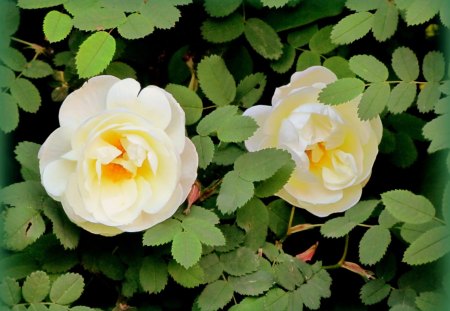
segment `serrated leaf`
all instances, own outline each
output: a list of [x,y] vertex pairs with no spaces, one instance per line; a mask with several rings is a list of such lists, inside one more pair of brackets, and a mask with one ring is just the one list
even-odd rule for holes
[[414,289],[410,288],[402,288],[400,289],[393,289],[388,299],[388,305],[391,307],[390,310],[401,311],[412,311],[416,310],[414,302],[417,295]]
[[54,72],[50,65],[40,60],[32,60],[32,61],[28,63],[22,73],[25,76],[31,78],[42,78],[50,75]]
[[259,270],[247,275],[236,277],[229,277],[229,281],[233,289],[238,293],[244,295],[250,296],[254,296],[259,295],[269,290],[272,286],[274,280],[272,274],[264,270]]
[[369,120],[374,118],[381,114],[386,106],[388,102],[390,95],[390,86],[386,83],[378,82],[370,85],[365,91],[358,106],[358,115],[361,120]]
[[192,90],[184,86],[180,85],[172,84],[168,84],[165,88],[165,90],[173,95],[173,96],[183,109],[185,113],[186,121],[186,125],[190,125],[195,123],[201,118],[203,111],[203,104],[201,98]]
[[381,194],[382,201],[388,211],[397,219],[406,223],[417,224],[425,223],[433,219],[435,215],[435,210],[432,204],[428,199],[421,195],[417,195],[407,190],[393,190]]
[[209,0],[205,0],[203,4],[207,13],[211,16],[216,17],[223,17],[229,15],[235,11],[241,4],[243,0],[231,0],[225,1]]
[[211,55],[211,56],[203,58],[197,66],[197,73],[201,89],[210,100],[215,104],[219,106],[226,106],[234,100],[236,93],[236,84],[233,77],[227,68],[222,58],[216,55]]
[[370,217],[374,210],[377,206],[379,202],[378,200],[368,200],[364,201],[360,201],[354,206],[345,212],[345,216],[348,220],[358,224],[362,223],[368,219]]
[[22,297],[21,293],[21,289],[19,283],[15,280],[13,278],[7,277],[5,278],[4,278],[0,284],[0,300],[5,304],[8,306],[13,306],[19,303]]
[[13,206],[18,207],[27,207],[32,208],[38,210],[42,208],[42,202],[46,195],[45,191],[42,186],[40,182],[36,181],[26,181],[8,185],[0,190],[0,202]]
[[401,226],[400,231],[400,235],[403,240],[410,244],[414,241],[420,236],[427,231],[441,225],[438,221],[434,220],[421,224],[410,224],[406,223]]
[[398,10],[394,3],[387,1],[381,1],[380,4],[373,17],[373,22],[372,31],[374,36],[378,41],[383,42],[392,37],[397,29],[399,14]]
[[9,277],[15,279],[22,279],[34,271],[38,270],[39,267],[35,259],[30,257],[29,254],[23,252],[21,253],[16,253],[12,255],[6,256],[2,255],[2,257],[0,260],[0,275],[2,278]]
[[416,91],[417,87],[414,83],[401,82],[393,88],[389,97],[387,105],[388,110],[392,113],[401,113],[407,110],[413,103],[416,96]]
[[227,144],[222,149],[220,145],[214,154],[213,161],[216,164],[220,165],[225,166],[233,164],[238,157],[244,153],[244,151],[235,145],[233,144]]
[[332,29],[332,25],[330,25],[320,29],[319,31],[314,34],[309,42],[309,47],[312,52],[315,52],[321,54],[326,54],[334,50],[337,46],[332,42],[330,37]]
[[289,220],[291,209],[283,200],[275,200],[270,203],[267,206],[269,217],[269,221],[268,225],[270,229],[277,237],[281,238],[286,234],[288,227]]
[[282,50],[283,46],[280,39],[278,35],[272,27],[265,22],[260,19],[256,18],[251,18],[246,20],[244,33],[247,40],[254,50],[263,57],[270,60],[275,60],[280,58],[282,54]]
[[114,61],[109,64],[104,73],[107,75],[112,75],[120,79],[124,79],[129,78],[137,79],[136,72],[132,67],[125,63],[117,61]]
[[383,0],[367,0],[363,1],[357,0],[346,0],[345,5],[345,6],[351,10],[359,12],[364,11],[368,11],[377,9],[380,5]]
[[45,272],[41,271],[37,271],[30,274],[25,280],[22,286],[22,292],[24,300],[30,303],[38,303],[42,301],[46,298],[50,291],[50,278]]
[[209,224],[214,225],[219,224],[219,217],[212,211],[199,206],[193,205],[190,210],[189,214],[187,215],[185,219],[191,218],[208,222]]
[[202,247],[200,241],[195,234],[189,231],[184,231],[176,234],[173,239],[172,246],[171,250],[173,258],[180,264],[187,269],[191,267],[197,263],[200,259],[202,251]]
[[250,249],[246,247],[240,247],[230,252],[226,253],[220,255],[220,261],[222,264],[223,270],[231,275],[238,276],[244,275],[253,272],[257,270],[259,265],[259,258],[257,254]]
[[223,142],[241,142],[247,139],[252,136],[258,127],[256,122],[253,118],[246,116],[236,115],[228,118],[224,119],[217,130],[217,135],[219,139]]
[[299,260],[291,257],[290,260],[286,260],[278,264],[273,267],[275,278],[278,284],[285,288],[287,290],[292,291],[298,286],[304,283],[305,279],[299,270],[294,260]]
[[19,26],[20,22],[20,13],[18,8],[14,2],[10,1],[3,1],[0,5],[0,29],[2,29],[2,33],[8,36],[14,34],[17,30]]
[[13,250],[21,250],[36,241],[45,231],[45,223],[39,211],[26,207],[14,207],[6,210],[5,221],[4,219],[5,242],[7,247]]
[[436,260],[440,258],[446,254],[450,251],[450,232],[448,227],[445,226],[442,226],[431,229],[423,234],[412,243],[406,250],[403,257],[402,261],[408,264],[413,265],[418,265],[428,263]]
[[350,69],[348,61],[344,58],[340,56],[333,56],[329,58],[328,58],[323,62],[323,66],[329,69],[336,74],[337,78],[339,79],[347,77],[355,77],[355,74]]
[[16,100],[9,94],[0,92],[0,102],[2,103],[0,106],[0,128],[3,132],[7,133],[12,131],[12,130],[16,129],[19,123],[19,112]]
[[392,66],[397,76],[404,81],[407,82],[413,81],[417,79],[420,71],[419,66],[418,60],[414,52],[410,49],[406,47],[399,47],[393,52],[392,57]]
[[19,51],[13,48],[9,47],[2,49],[2,50],[0,54],[0,59],[6,66],[15,71],[21,72],[24,68],[27,63],[27,61],[24,55]]
[[39,109],[41,102],[41,98],[38,90],[34,84],[28,80],[23,78],[18,78],[11,84],[10,89],[11,94],[17,102],[18,106],[22,109],[27,112],[34,113]]
[[442,80],[444,76],[445,72],[445,62],[443,54],[440,52],[435,51],[431,51],[425,55],[422,66],[424,76],[427,81],[432,82],[438,82]]
[[[50,310],[44,305],[39,303],[31,303],[27,309],[25,310],[30,311],[46,311]],[[14,311],[16,311],[15,309]]]
[[227,252],[232,250],[238,247],[244,242],[245,236],[244,231],[239,228],[235,225],[221,225],[220,228],[225,237],[226,241],[226,244],[222,246],[215,247],[216,250],[220,252]]
[[222,19],[215,19],[209,18],[204,21],[201,26],[201,30],[202,36],[205,40],[214,43],[223,43],[231,41],[241,36],[244,31],[244,19],[242,15],[238,13],[235,13]]
[[175,26],[181,15],[179,10],[171,2],[164,0],[155,0],[146,2],[141,9],[141,14],[145,15],[149,19],[153,22],[156,28],[165,29],[169,29]]
[[299,56],[296,63],[296,69],[297,71],[301,71],[306,69],[312,66],[318,66],[321,64],[320,55],[317,53],[311,51],[305,50],[307,51],[302,52]]
[[233,295],[233,289],[229,283],[223,280],[218,280],[213,283],[207,285],[200,294],[198,298],[197,302],[202,311],[214,311],[223,308],[232,299]]
[[405,168],[410,166],[417,160],[418,156],[418,152],[413,140],[409,135],[403,132],[395,133],[395,149],[392,153],[390,159],[393,164],[401,168]]
[[418,295],[415,300],[415,303],[418,308],[422,311],[427,311],[442,310],[446,307],[444,307],[444,301],[445,303],[447,297],[443,294],[438,292],[429,291],[427,292],[423,292]]
[[391,241],[391,236],[389,230],[380,226],[375,226],[368,229],[365,233],[360,241],[359,246],[359,257],[362,264],[372,265],[380,261],[384,255]]
[[167,265],[164,260],[158,257],[153,256],[149,256],[144,258],[142,265],[139,271],[139,279],[143,290],[151,294],[161,292],[165,287],[168,281],[168,274]]
[[331,219],[327,221],[321,226],[320,231],[323,236],[330,238],[337,238],[342,237],[349,233],[357,224],[349,221],[344,217],[337,217]]
[[145,37],[150,34],[154,31],[154,25],[150,19],[143,15],[138,13],[132,13],[126,17],[126,19],[123,23],[119,25],[117,29],[120,35],[125,38],[132,40],[141,38]]
[[277,193],[289,180],[295,168],[295,162],[292,160],[290,160],[277,171],[274,175],[267,179],[261,182],[258,182],[255,186],[255,195],[261,198],[268,197]]
[[236,95],[235,102],[240,103],[246,108],[253,106],[261,97],[264,91],[266,84],[266,76],[262,73],[256,73],[247,76],[239,82],[236,91]]
[[288,163],[291,159],[290,154],[284,150],[272,148],[269,148],[253,152],[246,153],[239,157],[234,164],[234,170],[238,173],[240,177],[248,181],[259,181],[267,179],[274,175],[280,168]]
[[272,311],[287,310],[287,309],[289,302],[289,293],[279,288],[274,288],[269,291],[269,292],[265,294],[264,299],[264,303],[265,309],[263,310]]
[[360,294],[361,301],[366,305],[370,305],[375,304],[381,301],[387,297],[391,291],[391,287],[382,279],[375,279],[369,281],[361,287]]
[[73,24],[72,18],[68,15],[55,10],[52,10],[46,14],[43,24],[43,30],[47,40],[51,43],[59,42],[67,37],[72,30]]
[[408,6],[406,10],[406,17],[405,19],[408,25],[418,25],[424,23],[429,20],[436,15],[439,11],[441,4],[442,0],[431,0],[426,2],[419,0],[413,0]]
[[450,141],[449,137],[445,131],[441,130],[447,128],[450,121],[450,114],[445,114],[438,117],[428,122],[423,128],[423,134],[428,140],[432,140],[427,150],[430,153],[438,151],[443,149],[450,148]]
[[212,112],[204,117],[198,124],[196,129],[197,133],[202,136],[206,136],[211,134],[217,131],[220,126],[221,122],[225,119],[229,118],[237,114],[239,108],[235,106],[226,106],[224,107],[220,107],[216,109]]
[[60,206],[55,203],[55,202],[48,198],[44,207],[43,211],[46,217],[50,219],[53,225],[52,230],[55,235],[65,249],[75,249],[78,245],[81,231],[79,227],[78,227],[70,221]]
[[284,73],[288,71],[293,65],[295,61],[296,53],[294,47],[289,44],[285,44],[283,47],[283,52],[281,57],[277,60],[271,63],[271,67],[275,72],[280,73]]
[[242,207],[253,196],[254,192],[254,186],[252,182],[242,179],[237,172],[231,171],[224,176],[221,186],[219,194],[217,198],[217,205],[219,209],[222,213],[228,214],[233,212],[240,207]]
[[146,230],[143,236],[143,245],[148,246],[156,246],[165,244],[171,242],[176,234],[182,231],[181,223],[177,220],[173,219],[168,219]]
[[115,39],[108,32],[100,31],[91,35],[82,43],[76,56],[76,63],[78,75],[82,78],[88,78],[100,73],[106,68],[111,61],[115,52],[116,46]]
[[105,7],[91,6],[79,13],[74,15],[73,20],[73,25],[74,27],[84,31],[101,31],[117,27],[126,21],[126,17],[123,11],[117,9]]
[[223,272],[223,267],[220,261],[219,262],[219,257],[214,253],[209,254],[209,255],[202,257],[199,263],[202,268],[204,272],[204,280],[206,283],[210,283],[215,281],[219,279]]
[[203,169],[205,169],[211,162],[213,158],[215,150],[214,149],[214,144],[210,137],[208,136],[201,136],[197,135],[191,138],[191,139],[197,151],[199,159],[199,167]]
[[386,66],[372,55],[357,55],[350,58],[349,63],[350,69],[357,75],[363,79],[370,82],[383,82],[387,80],[388,76],[388,70]]
[[373,14],[365,11],[366,12],[360,12],[349,15],[339,21],[333,28],[331,35],[331,39],[334,43],[339,44],[348,44],[365,36],[369,32],[372,27],[373,23]]
[[[245,245],[253,250],[256,250],[263,246],[266,240],[268,228],[269,218],[268,220],[269,215],[266,207],[262,201],[258,199],[254,198],[247,203],[237,211],[236,221],[239,227],[243,228],[246,232],[245,241]],[[258,215],[258,217],[254,217],[254,215]]]
[[13,83],[15,79],[15,75],[14,72],[10,69],[4,66],[0,65],[0,87],[7,87],[9,88],[12,83]]
[[355,98],[359,95],[363,93],[365,85],[363,81],[359,79],[355,78],[344,78],[327,85],[319,94],[319,101],[325,104],[334,105],[341,104],[349,101]]
[[76,273],[66,273],[66,274],[59,276],[53,283],[51,288],[49,297],[52,302],[57,304],[66,305],[70,304],[76,301],[80,297],[83,292],[84,288],[84,280],[82,276]]
[[189,288],[193,288],[198,286],[204,283],[204,277],[205,275],[203,270],[200,265],[195,265],[187,269],[172,260],[169,263],[168,268],[168,272],[171,276],[176,282],[184,287]]
[[280,8],[284,6],[290,2],[290,0],[261,0],[261,4],[264,6],[271,8]]
[[331,278],[328,273],[324,270],[320,270],[314,274],[310,280],[306,283],[301,285],[297,290],[302,298],[303,302],[305,306],[311,309],[318,309],[320,305],[321,298],[326,298],[331,295],[330,288],[331,282]]
[[317,24],[313,24],[300,28],[302,29],[295,30],[289,33],[287,37],[287,42],[295,48],[298,48],[308,44],[313,35],[318,31],[318,27]]
[[50,7],[59,5],[63,3],[68,0],[19,0],[17,5],[21,8],[26,9],[36,9]]
[[220,229],[213,225],[213,224],[201,219],[191,217],[186,219],[182,222],[182,226],[184,230],[192,233],[199,239],[201,243],[211,246],[219,246],[225,244],[225,238]]

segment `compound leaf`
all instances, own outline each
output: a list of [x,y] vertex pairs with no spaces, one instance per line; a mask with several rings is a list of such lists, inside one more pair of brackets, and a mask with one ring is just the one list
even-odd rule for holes
[[71,304],[79,298],[83,292],[84,288],[84,281],[82,276],[76,273],[67,273],[60,276],[53,282],[50,292],[50,300],[54,303],[65,305]]
[[397,219],[406,223],[417,224],[425,223],[431,220],[435,215],[435,209],[430,201],[422,195],[417,195],[407,190],[393,190],[381,194],[382,201],[388,211]]
[[365,36],[369,32],[372,27],[373,23],[373,14],[369,12],[365,11],[352,14],[347,16],[338,22],[333,28],[331,35],[331,39],[334,43],[339,44],[348,44]]
[[88,78],[100,73],[108,66],[112,59],[116,49],[116,43],[114,38],[108,33],[104,31],[99,31],[89,36],[80,46],[80,48],[76,56],[76,65],[78,74],[82,78]]

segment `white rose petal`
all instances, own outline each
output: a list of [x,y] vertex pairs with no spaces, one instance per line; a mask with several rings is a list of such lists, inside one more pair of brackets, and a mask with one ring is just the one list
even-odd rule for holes
[[72,221],[90,232],[108,236],[115,235],[125,231],[132,232],[144,230],[171,217],[185,200],[197,176],[198,156],[192,143],[185,135],[185,119],[183,109],[170,94],[157,86],[149,86],[141,90],[138,82],[132,79],[120,80],[111,76],[99,76],[89,80],[79,89],[70,94],[60,108],[60,127],[53,132],[43,144],[39,152],[41,178],[45,189],[54,199],[61,202],[64,210]]
[[379,117],[364,122],[358,118],[357,109],[360,97],[342,105],[330,106],[318,102],[318,95],[323,88],[337,79],[334,73],[324,67],[314,66],[303,71],[293,74],[289,83],[276,89],[270,106],[253,106],[245,111],[244,115],[254,118],[259,126],[258,130],[244,143],[249,152],[274,147],[289,151],[296,165],[293,175],[277,195],[295,206],[306,209],[314,215],[322,217],[349,209],[360,200],[362,189],[370,176],[377,153],[382,134],[382,125]]

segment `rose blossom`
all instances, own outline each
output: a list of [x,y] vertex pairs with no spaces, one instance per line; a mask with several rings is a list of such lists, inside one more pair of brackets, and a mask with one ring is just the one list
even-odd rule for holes
[[318,102],[318,95],[323,88],[337,79],[334,73],[324,67],[314,66],[292,75],[290,84],[277,88],[272,99],[272,106],[261,105],[253,106],[245,111],[244,115],[254,118],[260,127],[244,144],[250,152],[272,147],[288,150],[296,164],[296,168],[289,180],[277,195],[295,206],[303,208],[315,215],[323,217],[333,213],[345,211],[357,203],[360,199],[363,187],[369,179],[377,153],[382,134],[382,126],[379,116],[367,122],[358,118],[357,110],[360,97],[341,105],[331,106]]
[[141,90],[139,83],[132,79],[121,80],[115,77],[106,75],[92,78],[66,98],[59,111],[59,127],[44,142],[38,154],[42,184],[50,196],[61,203],[70,220],[92,233],[110,236],[126,231],[131,232],[144,230],[172,216],[186,198],[197,176],[198,157],[194,145],[185,135],[185,114],[181,107],[171,95],[161,88],[154,86],[147,86]]

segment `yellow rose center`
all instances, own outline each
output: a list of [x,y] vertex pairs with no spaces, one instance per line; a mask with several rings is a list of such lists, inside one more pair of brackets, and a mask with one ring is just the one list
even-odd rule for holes
[[320,142],[307,149],[305,152],[309,160],[310,169],[316,169],[322,167],[327,164],[330,160],[329,152],[326,148],[324,142]]
[[114,163],[109,163],[106,165],[102,165],[102,176],[107,179],[113,182],[117,182],[132,178],[133,174],[122,166],[122,165]]

